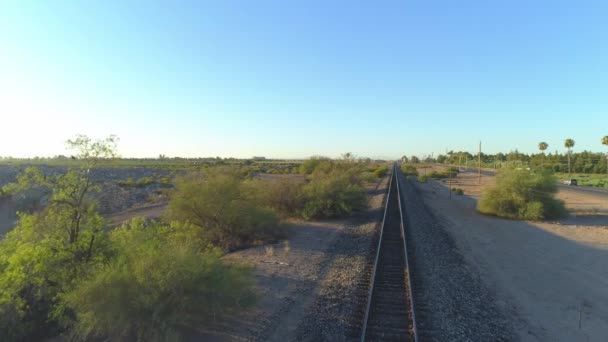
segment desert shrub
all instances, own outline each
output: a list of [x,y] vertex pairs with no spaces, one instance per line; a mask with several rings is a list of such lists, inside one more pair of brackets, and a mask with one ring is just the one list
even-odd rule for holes
[[375,181],[377,177],[372,173],[374,172],[365,171],[360,174],[360,179],[365,182],[371,182]]
[[144,187],[150,185],[154,183],[154,179],[150,177],[143,177],[139,179],[138,179],[135,185],[135,186],[140,187]]
[[446,169],[439,172],[437,171],[433,171],[427,176],[435,179],[454,178],[457,176],[458,172],[453,170]]
[[329,158],[319,156],[315,156],[302,162],[299,167],[299,170],[301,174],[312,174],[321,164],[330,162]]
[[417,176],[418,174],[418,172],[415,166],[407,164],[403,164],[401,167],[401,171],[406,175],[412,175]]
[[123,187],[129,187],[134,185],[135,184],[135,180],[134,179],[130,177],[125,180],[121,180],[117,182],[117,185]]
[[358,182],[353,181],[353,176],[348,174],[332,173],[328,174],[318,174],[307,184],[303,186],[302,190],[305,201],[304,207],[301,212],[302,216],[307,219],[316,218],[325,218],[349,215],[355,211],[363,210],[367,205],[367,197],[365,191]]
[[502,169],[497,176],[495,185],[487,188],[478,204],[477,208],[479,212],[486,214],[515,219],[528,219],[532,220],[557,218],[566,214],[566,210],[563,202],[554,198],[554,195],[557,191],[556,178],[550,173],[546,171],[533,173],[524,170]]
[[282,178],[270,180],[250,180],[246,184],[247,197],[253,199],[258,203],[273,209],[283,216],[295,216],[302,208],[305,200],[302,191],[303,182],[288,178]]
[[278,218],[274,211],[260,203],[256,197],[248,196],[247,187],[242,177],[235,173],[228,170],[215,170],[206,174],[193,174],[176,179],[176,188],[171,196],[168,208],[168,215],[170,219],[193,224],[201,228],[201,237],[218,246],[229,250],[233,250],[250,244],[256,241],[270,241],[282,237],[284,233],[278,223]]
[[159,179],[159,183],[163,186],[170,186],[171,184],[171,178],[169,177],[163,177]]
[[422,176],[418,176],[418,181],[422,183],[426,183],[428,179],[429,178],[425,175],[420,175]]
[[235,264],[227,265],[220,261],[221,252],[218,248],[207,247],[191,234],[196,233],[197,227],[175,223],[171,225],[154,224],[147,226],[138,218],[110,233],[110,238],[116,256],[111,262],[100,268],[90,277],[65,296],[64,301],[73,311],[76,321],[72,329],[72,337],[78,340],[149,341],[166,341],[179,339],[181,330],[189,326],[204,326],[223,313],[230,312],[253,304],[255,300],[249,268]]
[[388,171],[388,167],[384,165],[383,165],[381,166],[380,166],[373,171],[373,175],[377,178],[381,178],[385,176],[386,175]]

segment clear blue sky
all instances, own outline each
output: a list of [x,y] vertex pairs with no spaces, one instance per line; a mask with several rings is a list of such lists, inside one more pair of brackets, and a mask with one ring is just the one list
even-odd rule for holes
[[539,140],[549,142],[549,151],[562,150],[565,137],[576,140],[575,150],[604,150],[599,140],[608,133],[608,1],[447,1],[259,1],[3,1],[0,5],[0,155],[25,156],[62,154],[64,141],[80,132],[97,138],[116,133],[121,139],[119,148],[122,156],[230,156],[305,157],[317,154],[335,156],[348,151],[364,156],[396,158],[404,154],[445,153],[445,148],[475,150],[480,139],[486,152],[518,150],[526,152],[536,151]]

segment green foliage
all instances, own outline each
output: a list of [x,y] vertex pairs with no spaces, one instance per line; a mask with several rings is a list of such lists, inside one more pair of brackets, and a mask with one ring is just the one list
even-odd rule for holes
[[373,171],[373,175],[377,178],[381,178],[385,176],[386,175],[388,171],[388,167],[385,165],[381,165],[383,166],[380,166]]
[[309,159],[304,161],[299,167],[299,170],[301,174],[311,174],[322,164],[331,162],[329,158],[320,156],[314,156]]
[[527,219],[532,220],[557,218],[566,215],[566,210],[563,202],[554,198],[554,195],[557,191],[556,179],[553,175],[546,171],[532,173],[524,170],[504,169],[498,173],[496,180],[496,184],[486,190],[478,204],[477,208],[479,212],[486,214],[515,219]]
[[32,214],[21,213],[17,226],[0,243],[0,334],[8,340],[23,340],[42,339],[57,333],[61,325],[70,319],[70,312],[62,303],[63,296],[107,259],[108,242],[103,231],[105,222],[95,209],[96,204],[91,195],[99,188],[91,183],[90,168],[95,166],[96,160],[101,157],[113,155],[113,150],[104,141],[94,142],[85,137],[81,136],[74,141],[69,142],[70,147],[79,149],[78,155],[82,160],[82,168],[69,170],[66,174],[45,178],[39,170],[29,169],[19,176],[16,183],[8,186],[8,191],[14,195],[41,187],[49,189],[48,203],[44,209]]
[[454,178],[458,175],[458,170],[454,168],[450,167],[441,171],[432,171],[428,176],[428,177],[436,179],[450,178]]
[[402,164],[401,169],[402,173],[406,175],[410,175],[417,176],[418,174],[418,172],[415,166],[410,164]]
[[422,176],[418,176],[418,181],[422,183],[426,183],[428,179],[429,178],[425,175],[420,175]]
[[[265,180],[255,180],[248,183],[250,198],[256,198],[256,202],[272,208],[284,216],[297,216],[310,219],[337,217],[351,214],[355,211],[364,209],[367,205],[367,198],[365,190],[361,185],[366,172],[363,164],[348,159],[339,161],[323,160],[317,163],[315,168],[306,181],[290,178],[269,181]],[[373,175],[369,173],[373,180]]]
[[135,183],[135,182],[134,178],[130,177],[125,180],[121,180],[117,182],[117,185],[123,187],[130,187],[134,185]]
[[347,174],[342,174],[333,172],[328,174],[317,174],[308,184],[304,185],[302,189],[305,200],[304,206],[301,212],[302,216],[307,219],[342,216],[349,215],[355,211],[363,210],[367,205],[367,197],[364,189]]
[[139,179],[138,180],[136,184],[137,187],[142,187],[150,185],[156,182],[150,177],[143,177]]
[[74,337],[83,341],[97,338],[115,341],[166,341],[178,339],[183,326],[203,326],[219,315],[249,306],[255,302],[255,295],[251,286],[250,268],[236,264],[226,265],[220,261],[221,251],[215,248],[206,246],[197,235],[199,228],[193,226],[175,223],[170,225],[154,224],[147,226],[142,219],[135,219],[131,223],[113,231],[110,236],[116,257],[66,296],[65,301],[74,311],[77,320],[73,332]]
[[[151,177],[143,177],[136,180],[134,178],[130,177],[125,180],[121,180],[117,182],[117,185],[123,187],[137,187],[139,188],[147,186],[155,183],[155,180]],[[161,180],[163,180],[170,183],[170,179],[168,178],[164,178]]]
[[302,189],[304,183],[290,178],[281,178],[272,180],[253,180],[246,183],[246,189],[248,198],[255,199],[256,202],[273,209],[284,217],[289,216],[295,216],[302,208],[306,199],[305,198]]
[[43,208],[46,201],[51,191],[49,182],[40,169],[33,167],[28,167],[17,176],[16,182],[8,184],[2,188],[2,195],[11,196],[13,202],[17,210],[24,212],[31,213],[38,211]]
[[194,174],[178,178],[176,182],[176,189],[171,198],[168,209],[169,217],[174,220],[191,223],[201,228],[202,237],[215,245],[229,250],[233,250],[250,244],[256,241],[267,241],[277,239],[283,235],[283,231],[278,224],[278,218],[274,211],[263,206],[255,200],[255,197],[247,196],[248,192],[244,180],[236,173],[228,171],[217,170],[206,174]]

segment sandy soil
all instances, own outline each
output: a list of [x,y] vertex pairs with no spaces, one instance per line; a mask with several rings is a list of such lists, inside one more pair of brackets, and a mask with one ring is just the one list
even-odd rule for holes
[[[348,231],[358,225],[369,225],[372,231],[377,222],[355,222],[351,219],[342,220],[311,222],[291,221],[288,225],[291,232],[288,240],[275,244],[270,244],[228,254],[224,259],[248,263],[255,266],[256,287],[261,297],[256,307],[227,322],[218,332],[207,332],[206,339],[220,341],[257,340],[270,341],[290,341],[302,339],[302,322],[310,318],[311,310],[317,300],[325,291],[324,285],[326,278],[335,278],[335,270],[343,266],[341,259],[345,257],[332,248],[343,232]],[[370,212],[381,208],[387,185],[388,176],[378,183],[369,187],[368,192],[370,196]],[[367,263],[363,259],[361,268]]]
[[[602,214],[608,204],[602,201],[596,203],[590,195],[561,191],[558,197],[567,199],[567,206],[575,212],[600,207],[593,215],[575,215],[563,221],[550,223],[544,222],[513,221],[480,215],[474,210],[480,191],[475,174],[464,173],[452,187],[464,188],[465,196],[452,195],[451,200],[445,183],[434,181],[416,184],[422,191],[425,203],[445,225],[453,236],[461,252],[488,286],[496,291],[497,304],[513,319],[520,337],[524,341],[605,341],[608,334],[608,256],[608,215]],[[491,177],[482,177],[482,183],[492,183]]]

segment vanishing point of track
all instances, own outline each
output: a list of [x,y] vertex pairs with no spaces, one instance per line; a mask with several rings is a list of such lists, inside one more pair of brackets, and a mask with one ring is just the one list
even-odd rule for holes
[[399,170],[395,164],[392,171],[379,238],[374,264],[371,277],[371,282],[360,341],[418,341],[414,307],[410,277],[404,220],[401,199],[399,179],[398,174]]

